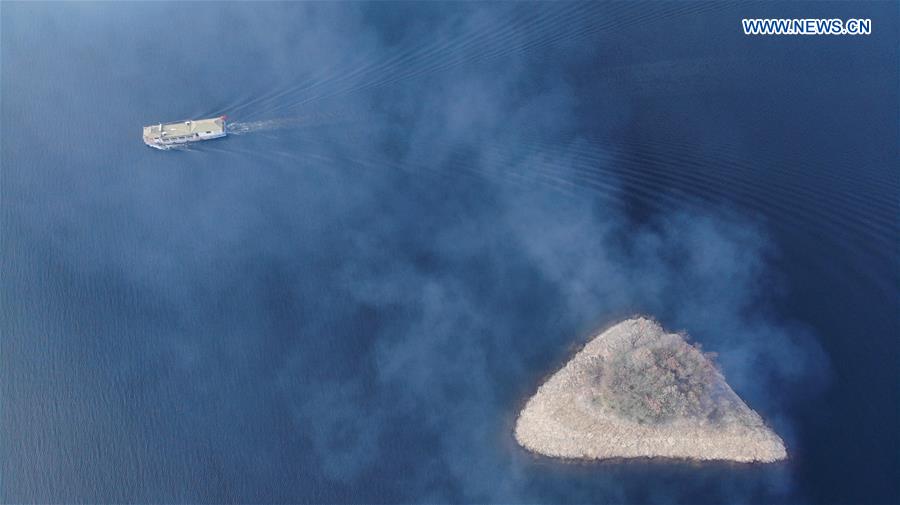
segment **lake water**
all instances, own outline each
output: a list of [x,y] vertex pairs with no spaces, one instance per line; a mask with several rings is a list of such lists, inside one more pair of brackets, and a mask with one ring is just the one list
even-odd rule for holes
[[[2,498],[4,502],[219,502],[886,503],[900,500],[900,346],[898,242],[898,22],[896,4],[512,3],[2,3],[2,65],[2,342]],[[594,332],[635,313],[650,314],[714,351],[731,386],[784,437],[791,459],[776,465],[694,464],[650,461],[570,465],[527,454],[513,443],[511,427],[525,399]],[[743,17],[872,18],[873,34],[859,37],[745,37],[739,25]],[[227,114],[237,135],[166,153],[149,148],[139,138],[144,124]]]

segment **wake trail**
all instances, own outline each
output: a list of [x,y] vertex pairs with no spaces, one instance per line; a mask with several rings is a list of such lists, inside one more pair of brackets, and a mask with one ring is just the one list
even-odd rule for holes
[[281,119],[262,120],[243,122],[232,122],[228,123],[228,133],[232,135],[242,135],[250,133],[275,130],[290,126],[291,120]]
[[296,117],[287,117],[248,121],[228,121],[227,126],[228,135],[242,135],[252,133],[282,130],[306,127],[321,127],[343,123],[357,119],[361,115],[344,112],[334,112],[300,116]]

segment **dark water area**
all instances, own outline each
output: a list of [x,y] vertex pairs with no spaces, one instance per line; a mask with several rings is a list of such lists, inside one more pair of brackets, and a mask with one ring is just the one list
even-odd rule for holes
[[[875,503],[900,502],[900,284],[898,223],[898,20],[896,3],[733,4],[729,3],[3,3],[0,7],[0,195],[2,242],[0,495],[6,503],[140,502]],[[512,440],[513,421],[527,396],[596,330],[636,313],[651,314],[671,330],[684,330],[718,357],[729,384],[784,438],[791,459],[773,466],[641,461],[572,464],[529,455]],[[871,36],[746,37],[739,26],[742,17],[872,18]],[[235,135],[164,153],[142,145],[139,128],[147,123],[228,114]]]

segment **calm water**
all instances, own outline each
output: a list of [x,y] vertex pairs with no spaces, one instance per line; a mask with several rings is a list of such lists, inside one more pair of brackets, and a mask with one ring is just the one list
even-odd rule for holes
[[[35,4],[2,3],[2,358],[2,498],[4,502],[627,502],[882,503],[900,500],[898,173],[898,22],[896,4],[552,3]],[[649,313],[717,352],[729,383],[783,435],[792,459],[770,467],[652,462],[568,465],[525,454],[512,441],[511,426],[526,396],[595,330],[633,313]],[[145,148],[139,136],[142,124],[225,113],[240,135],[168,153]],[[872,17],[870,37],[744,37],[741,17]]]

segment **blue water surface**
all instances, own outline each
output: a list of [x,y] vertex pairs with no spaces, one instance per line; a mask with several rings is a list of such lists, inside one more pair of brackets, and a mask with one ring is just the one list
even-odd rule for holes
[[[896,3],[591,2],[587,3],[31,3],[0,4],[0,104],[2,243],[0,495],[5,503],[225,503],[543,502],[548,503],[887,503],[900,501],[900,278],[898,241],[898,20]],[[511,429],[524,400],[596,330],[636,313],[649,314],[714,351],[731,386],[785,439],[790,459],[773,465],[640,461],[574,464],[531,455],[515,445]],[[747,37],[740,29],[742,17],[872,18],[870,36]],[[142,145],[145,124],[227,114],[234,136],[164,153]]]

